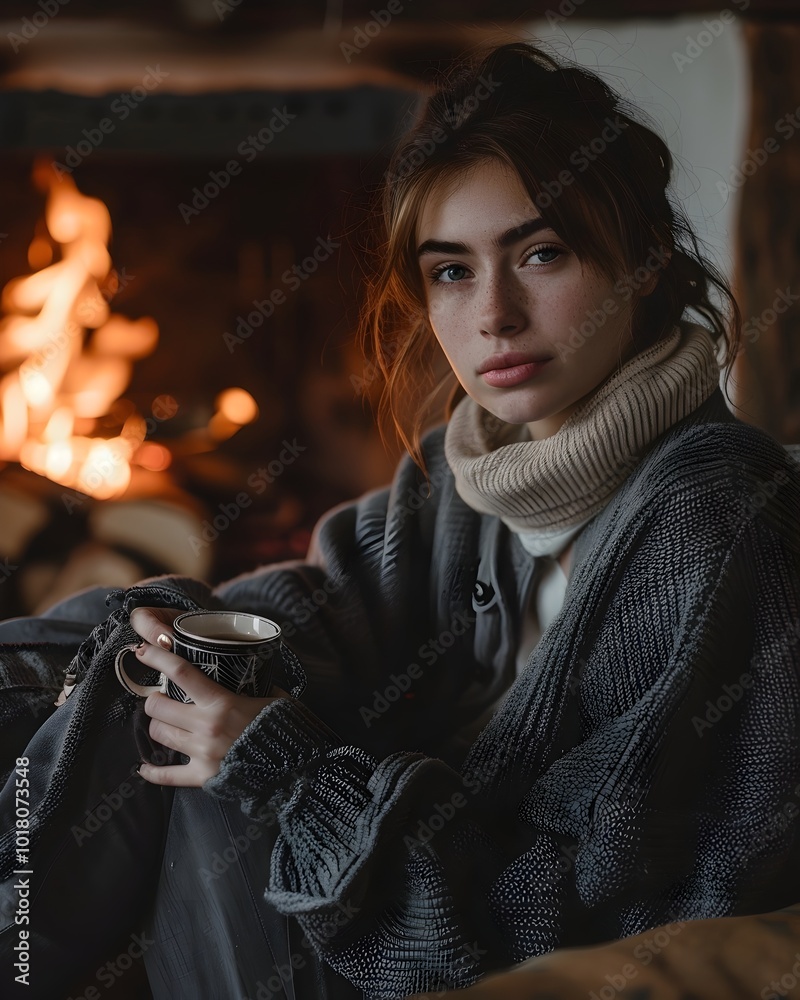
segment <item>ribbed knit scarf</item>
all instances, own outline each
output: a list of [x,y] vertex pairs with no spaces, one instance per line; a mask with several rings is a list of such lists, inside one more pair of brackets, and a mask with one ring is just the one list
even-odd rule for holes
[[[702,404],[720,384],[715,341],[706,328],[683,321],[663,340],[631,358],[615,372],[569,417],[555,434],[542,440],[519,440],[528,436],[527,426],[504,423],[467,396],[455,408],[446,431],[445,455],[455,477],[457,492],[468,505],[479,512],[498,516],[521,537],[543,539],[539,552],[554,551],[599,511],[640,461],[650,442]],[[536,543],[527,548],[536,554]]]

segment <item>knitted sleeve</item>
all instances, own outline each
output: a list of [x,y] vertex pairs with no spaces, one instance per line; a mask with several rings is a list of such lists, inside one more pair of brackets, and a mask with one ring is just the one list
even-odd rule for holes
[[[800,614],[800,479],[772,460],[763,462],[764,482],[778,471],[787,476],[760,506],[752,503],[754,484],[732,483],[718,440],[693,445],[691,468],[684,455],[654,474],[617,495],[607,523],[616,524],[582,565],[567,602],[495,717],[479,738],[461,774],[432,757],[408,751],[378,754],[343,738],[315,712],[293,700],[273,703],[245,730],[205,789],[212,795],[241,802],[246,811],[272,810],[278,831],[265,881],[267,899],[297,918],[310,941],[331,965],[373,999],[468,984],[489,968],[562,946],[622,936],[680,920],[778,908],[798,896],[798,810],[786,812],[800,788],[798,642]],[[362,563],[352,569],[364,588],[359,608],[343,604],[350,625],[386,583]],[[332,554],[354,550],[323,528],[318,545]],[[327,653],[352,651],[332,621]],[[379,632],[366,624],[365,651],[380,657]],[[408,607],[401,592],[396,594],[401,620]],[[719,459],[720,475],[701,472]],[[353,526],[365,512],[347,514]]]

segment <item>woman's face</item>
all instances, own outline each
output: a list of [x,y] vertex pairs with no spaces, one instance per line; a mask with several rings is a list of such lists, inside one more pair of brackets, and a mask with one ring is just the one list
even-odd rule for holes
[[432,328],[463,388],[479,404],[505,422],[528,425],[534,441],[554,434],[574,409],[634,352],[630,331],[630,316],[634,303],[613,292],[614,284],[580,261],[556,232],[545,226],[515,171],[498,160],[486,160],[473,170],[436,186],[427,200],[418,224],[418,254]]

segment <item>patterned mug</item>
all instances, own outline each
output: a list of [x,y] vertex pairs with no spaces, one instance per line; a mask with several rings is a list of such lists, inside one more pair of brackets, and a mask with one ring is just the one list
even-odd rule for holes
[[[238,612],[198,611],[184,613],[176,617],[173,623],[173,652],[202,669],[205,674],[231,691],[256,697],[266,697],[270,687],[275,659],[281,651],[281,629],[275,622],[254,614]],[[185,704],[193,700],[162,672],[156,685],[143,685],[131,680],[122,663],[129,656],[141,666],[134,653],[136,646],[127,646],[118,653],[115,662],[115,670],[120,683],[131,693],[143,697],[157,691]]]

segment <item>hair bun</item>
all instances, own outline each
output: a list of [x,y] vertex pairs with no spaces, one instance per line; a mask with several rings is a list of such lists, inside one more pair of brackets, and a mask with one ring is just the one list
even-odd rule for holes
[[580,96],[593,102],[600,103],[607,107],[616,107],[618,97],[614,90],[599,77],[593,73],[588,72],[579,67],[563,67],[559,72],[566,85],[566,89],[575,89]]

